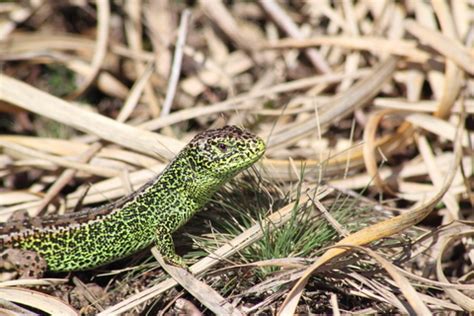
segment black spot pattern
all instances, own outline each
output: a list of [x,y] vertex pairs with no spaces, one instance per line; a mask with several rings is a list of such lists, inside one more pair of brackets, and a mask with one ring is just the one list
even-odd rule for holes
[[175,254],[171,234],[199,211],[217,189],[237,173],[253,164],[262,156],[265,150],[265,144],[260,138],[235,126],[227,126],[221,129],[209,130],[199,134],[185,147],[159,176],[131,195],[120,200],[97,209],[88,209],[77,214],[63,217],[52,217],[43,219],[35,226],[31,221],[18,226],[12,225],[10,230],[0,228],[0,250],[7,248],[15,248],[33,251],[45,259],[49,270],[54,271],[69,271],[90,269],[127,256],[155,243],[165,258],[173,263],[182,264],[181,258]]

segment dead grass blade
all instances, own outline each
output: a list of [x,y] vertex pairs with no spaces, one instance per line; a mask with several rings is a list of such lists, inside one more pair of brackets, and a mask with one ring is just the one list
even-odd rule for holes
[[70,160],[63,158],[43,153],[37,150],[31,149],[18,144],[12,143],[5,141],[0,141],[0,148],[4,148],[4,150],[11,150],[12,154],[17,154],[22,156],[38,158],[51,162],[59,166],[87,172],[91,174],[97,175],[105,177],[112,177],[118,175],[120,171],[109,168],[93,166],[88,164]]
[[[458,240],[465,237],[474,235],[473,231],[461,234],[460,234],[446,238],[443,242],[436,261],[436,274],[438,278],[441,282],[450,283],[446,277],[443,271],[442,259],[445,251],[450,248],[453,243]],[[446,294],[457,304],[466,310],[471,313],[474,312],[474,299],[462,293],[460,290],[446,287],[443,288]]]
[[57,34],[53,37],[47,35],[35,33],[28,34],[15,34],[9,37],[9,41],[0,41],[0,52],[2,56],[10,54],[13,55],[20,55],[23,53],[39,52],[47,49],[54,50],[63,50],[67,51],[74,50],[83,53],[91,54],[89,52],[93,50],[95,42],[89,38],[85,38],[82,36],[77,36],[70,34],[65,35]]
[[363,105],[375,96],[379,92],[383,85],[393,74],[396,68],[397,62],[397,58],[389,58],[376,66],[372,72],[365,78],[361,80],[344,92],[334,97],[329,103],[328,110],[320,114],[318,118],[312,118],[291,128],[286,128],[279,132],[275,132],[268,140],[268,146],[270,148],[292,143],[304,136],[316,130],[318,124],[324,129],[335,120],[353,111],[357,108]]
[[[44,215],[44,211],[46,210],[46,206],[52,201],[54,197],[58,195],[63,188],[67,185],[76,174],[76,170],[72,169],[68,169],[63,171],[56,181],[54,183],[47,191],[42,200],[40,205],[37,210],[36,214],[30,214],[30,216]],[[95,143],[85,152],[76,158],[78,162],[85,163],[89,161],[97,152],[101,148],[101,144]]]
[[[173,14],[170,8],[172,7],[172,3],[156,1],[144,2],[144,23],[147,28],[150,35],[149,37],[152,43],[154,52],[151,54],[154,61],[157,54],[159,57],[159,62],[155,65],[157,73],[164,78],[168,76],[171,68],[172,60],[171,53],[169,49],[172,45],[174,32],[176,24],[173,18]],[[141,55],[146,54],[149,52],[143,51]]]
[[[441,188],[443,184],[444,177],[439,171],[434,155],[425,136],[415,134],[415,140],[416,140],[418,149],[422,157],[424,162],[427,166],[428,173],[432,182],[436,188]],[[447,221],[450,222],[454,220],[461,218],[459,213],[460,209],[456,197],[450,190],[443,196],[442,200],[446,206],[451,216]]]
[[[142,29],[142,24],[141,20],[142,14],[142,1],[129,1],[124,4],[124,7],[128,15],[128,19],[125,20],[125,31],[128,43],[134,54],[141,54],[143,50]],[[150,82],[146,82],[144,94],[152,117],[157,117],[160,112],[160,103],[153,86]],[[141,60],[134,59],[134,66],[137,74],[143,74],[145,71],[145,65]]]
[[[128,88],[122,83],[109,73],[105,71],[102,71],[97,74],[96,81],[97,87],[106,94],[116,97],[120,98],[125,99],[128,94]],[[81,75],[86,77],[90,77],[90,74],[94,71],[93,67],[89,64],[79,59],[75,58],[76,59],[69,59],[63,61],[68,68]]]
[[155,258],[170,276],[204,305],[217,315],[234,315],[236,316],[243,315],[240,311],[235,308],[225,299],[218,293],[208,285],[196,279],[193,275],[182,268],[179,268],[166,264],[156,247],[152,247],[151,251]]
[[259,98],[275,94],[279,94],[307,88],[319,84],[326,84],[338,82],[346,78],[350,78],[355,79],[368,74],[367,69],[359,69],[357,72],[347,75],[343,73],[335,73],[324,75],[319,75],[283,83],[272,86],[267,89],[263,89],[248,93],[242,94],[233,98],[207,106],[201,106],[189,109],[185,109],[174,112],[166,116],[150,120],[140,125],[142,129],[154,130],[180,122],[202,116],[206,116],[215,113],[238,110],[246,110],[251,108],[255,105],[246,102]]
[[175,48],[175,52],[173,58],[173,62],[167,88],[165,100],[164,100],[160,116],[166,116],[169,114],[175,95],[181,71],[181,67],[183,56],[183,50],[185,43],[186,36],[188,27],[188,23],[190,18],[191,12],[186,9],[181,15],[181,19],[179,28],[178,37]]
[[[378,223],[365,228],[339,241],[336,245],[361,245],[393,235],[417,224],[427,216],[448,190],[453,180],[462,157],[462,153],[461,138],[459,134],[464,130],[459,127],[455,144],[455,159],[442,188],[432,198],[422,205],[390,219]],[[279,311],[279,315],[290,315],[294,313],[305,286],[311,275],[321,266],[333,258],[346,252],[345,249],[334,248],[326,252],[308,268],[302,278],[296,284],[288,294]]]
[[211,2],[203,0],[198,2],[199,3],[203,11],[236,45],[246,51],[252,52],[255,48],[258,43],[254,43],[250,41],[242,35],[242,32],[237,22],[228,10],[222,1],[217,1]]
[[[452,59],[447,59],[446,61],[443,93],[434,116],[444,118],[451,113],[451,110],[460,91],[463,85],[464,73],[455,63]],[[452,38],[454,40],[459,41],[455,25],[452,17],[450,13],[451,11],[446,2],[437,0],[433,2],[433,7],[440,22],[443,34],[448,37]]]
[[433,30],[431,30],[423,26],[412,20],[406,20],[405,25],[406,29],[420,41],[430,46],[448,59],[450,59],[456,63],[460,67],[470,74],[474,76],[474,58],[466,47],[454,40]]
[[[259,3],[266,12],[266,13],[270,15],[274,22],[290,36],[294,38],[300,39],[304,37],[300,30],[289,15],[282,9],[278,3],[272,0],[260,0]],[[316,49],[312,48],[307,48],[304,52],[313,65],[316,69],[323,73],[331,73],[332,71],[328,64],[325,60],[319,53]]]
[[[396,283],[400,290],[403,294],[413,309],[416,315],[431,315],[430,311],[424,303],[422,297],[416,291],[408,280],[398,271],[397,267],[390,262],[379,255],[374,251],[369,248],[360,246],[348,245],[347,249],[353,248],[357,250],[366,252],[378,262],[388,273]],[[345,247],[344,245],[338,243],[336,247],[340,249]]]
[[150,64],[146,66],[144,71],[141,75],[139,79],[135,82],[123,106],[120,111],[119,115],[118,115],[116,120],[119,122],[125,122],[128,118],[137,105],[140,98],[154,70],[154,64]]
[[79,315],[79,313],[63,302],[57,298],[40,292],[22,288],[23,289],[15,288],[0,288],[0,298],[13,302],[21,304],[25,306],[30,306],[45,313],[52,315],[57,315],[74,316]]
[[[0,99],[28,110],[37,114],[42,115],[82,131],[96,135],[101,138],[121,145],[127,148],[133,149],[151,156],[156,154],[169,160],[173,158],[175,155],[185,144],[172,138],[138,129],[115,121],[103,116],[89,112],[19,81],[0,74]],[[35,103],[30,101],[35,99]]]
[[42,278],[40,279],[21,279],[6,281],[1,281],[0,284],[0,288],[8,287],[29,286],[39,286],[58,285],[67,283],[69,280],[65,278]]
[[[91,145],[74,141],[49,138],[24,136],[6,135],[0,135],[0,141],[4,141],[20,145],[43,152],[59,156],[64,156],[68,157],[73,156],[77,156],[89,150]],[[113,148],[102,148],[97,156],[103,158],[126,162],[132,165],[147,167],[150,167],[157,164],[157,160],[145,155],[125,150]]]
[[[402,99],[392,98],[376,98],[374,101],[374,105],[378,107],[394,109],[404,111],[407,113],[412,112],[428,113],[437,111],[439,102],[434,100],[423,100],[415,102]],[[465,113],[470,114],[474,113],[474,103],[470,100],[464,100],[464,109]],[[461,103],[456,101],[451,109],[451,113],[459,114],[461,111]]]
[[[427,114],[410,114],[405,117],[405,120],[415,126],[420,127],[440,137],[453,141],[455,141],[456,129],[453,125],[446,121]],[[470,143],[474,140],[474,137],[465,131],[460,135],[461,139],[462,147],[469,148]]]
[[343,48],[369,51],[375,54],[384,56],[388,54],[404,57],[413,62],[421,63],[425,63],[429,60],[430,56],[428,53],[416,48],[416,43],[412,41],[399,39],[388,39],[380,37],[371,36],[357,37],[340,35],[342,36],[319,36],[315,38],[299,39],[283,39],[265,46],[265,48],[270,49],[295,48],[306,48],[316,46],[322,46],[327,45],[343,47]]
[[96,78],[99,72],[107,53],[107,50],[110,26],[110,20],[111,14],[110,9],[110,5],[108,0],[98,0],[97,3],[98,23],[97,30],[97,37],[95,50],[91,64],[91,69],[84,81],[78,89],[67,98],[74,99],[81,95],[86,91]]
[[27,20],[35,11],[37,9],[43,5],[43,1],[41,0],[39,1],[33,1],[30,3],[30,7],[26,7],[21,5],[20,3],[16,4],[12,1],[12,6],[11,10],[8,21],[0,21],[0,40],[6,39],[11,32],[20,24]]
[[367,172],[373,179],[374,184],[376,185],[381,192],[386,191],[394,194],[393,190],[381,179],[379,172],[379,167],[377,164],[377,153],[378,145],[376,139],[376,134],[377,128],[379,124],[385,115],[396,113],[396,111],[392,110],[385,110],[374,113],[370,116],[365,127],[363,137],[364,141],[363,146],[363,157],[367,171]]

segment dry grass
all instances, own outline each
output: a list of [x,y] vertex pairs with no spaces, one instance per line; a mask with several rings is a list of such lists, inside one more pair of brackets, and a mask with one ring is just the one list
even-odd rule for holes
[[[123,285],[124,271],[113,271],[106,284],[89,285],[100,272],[71,274],[64,279],[2,281],[0,299],[9,300],[27,296],[36,298],[23,303],[54,313],[73,314],[72,305],[83,313],[137,313],[143,309],[168,311],[171,307],[191,313],[207,308],[217,314],[274,313],[352,313],[391,312],[424,314],[461,311],[474,312],[474,286],[472,282],[474,203],[472,188],[473,167],[474,53],[474,3],[468,0],[450,1],[316,1],[284,3],[271,0],[225,3],[202,0],[191,4],[161,0],[137,1],[69,1],[26,0],[19,2],[0,2],[0,203],[0,220],[7,221],[19,211],[27,211],[30,216],[71,211],[86,192],[82,205],[94,205],[121,197],[159,173],[189,139],[199,131],[228,124],[242,125],[266,139],[269,149],[255,170],[267,183],[277,183],[290,202],[266,214],[259,223],[248,228],[193,265],[189,270],[203,279],[199,281],[189,273],[167,269],[172,278],[153,270],[145,272],[143,288]],[[232,256],[285,225],[292,217],[292,210],[301,205],[312,205],[339,234],[338,242],[329,249],[314,251],[308,262],[285,258],[240,265]],[[325,202],[331,199],[337,191],[373,205],[373,216],[379,222],[350,233],[327,212]],[[264,280],[252,277],[256,267],[270,265],[278,269]],[[231,274],[246,273],[256,284],[246,284],[241,278],[228,294]],[[174,301],[178,283],[190,293]],[[25,288],[48,284],[42,294]],[[234,271],[216,272],[215,267],[228,268],[235,264]],[[301,195],[292,194],[296,182],[301,186]],[[380,209],[389,218],[380,220]],[[148,305],[160,296],[156,306]],[[262,224],[272,228],[264,233]],[[15,309],[3,302],[2,308]],[[389,246],[391,240],[401,243]]]

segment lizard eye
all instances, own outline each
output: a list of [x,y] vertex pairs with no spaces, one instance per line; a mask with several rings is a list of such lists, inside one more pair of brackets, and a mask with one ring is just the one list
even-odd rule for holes
[[224,153],[227,152],[227,147],[224,143],[220,143],[219,142],[218,147],[220,150],[220,151]]

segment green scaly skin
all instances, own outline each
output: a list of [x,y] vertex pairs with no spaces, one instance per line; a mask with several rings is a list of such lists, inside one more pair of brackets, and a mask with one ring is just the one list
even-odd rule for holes
[[162,173],[134,193],[108,205],[62,216],[51,216],[40,219],[34,218],[27,221],[0,224],[0,252],[4,249],[11,248],[34,251],[46,261],[48,270],[58,272],[91,269],[130,255],[147,247],[154,243],[167,261],[177,265],[183,265],[183,260],[175,252],[171,234],[186,222],[203,207],[219,187],[242,170],[249,167],[261,157],[266,149],[262,139],[248,132],[233,126],[227,126],[220,129],[206,131],[197,135],[175,158]]

